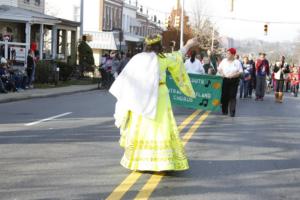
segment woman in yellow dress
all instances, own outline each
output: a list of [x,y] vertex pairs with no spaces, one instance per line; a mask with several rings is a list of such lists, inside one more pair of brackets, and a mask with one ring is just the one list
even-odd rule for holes
[[195,94],[184,66],[183,57],[190,48],[198,44],[196,38],[189,40],[185,46],[178,52],[167,54],[163,53],[160,35],[146,37],[145,41],[146,45],[145,52],[139,54],[133,57],[115,81],[109,91],[117,98],[115,114],[115,125],[120,128],[121,137],[120,140],[120,145],[124,148],[125,152],[121,161],[121,165],[128,169],[136,171],[170,171],[187,170],[189,167],[187,159],[174,117],[168,91],[166,84],[166,69],[170,72],[176,84],[185,95],[194,98]]

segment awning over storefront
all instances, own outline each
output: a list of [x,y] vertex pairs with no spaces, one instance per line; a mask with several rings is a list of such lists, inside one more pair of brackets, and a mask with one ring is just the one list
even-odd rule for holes
[[113,50],[117,50],[116,42],[114,37],[114,33],[112,32],[85,32],[83,33],[89,35],[92,37],[92,41],[88,44],[92,47],[90,48],[96,49]]
[[143,37],[138,36],[134,35],[125,34],[124,36],[124,40],[126,41],[133,42],[143,42]]

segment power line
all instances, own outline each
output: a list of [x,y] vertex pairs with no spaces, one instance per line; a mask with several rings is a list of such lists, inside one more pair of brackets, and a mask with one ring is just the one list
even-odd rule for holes
[[[279,24],[300,25],[300,21],[286,21],[260,20],[246,18],[232,17],[224,16],[220,16],[212,15],[202,14],[203,17],[211,18],[215,18],[235,21],[240,21],[256,23],[260,23],[275,24]],[[157,13],[165,15],[165,16],[170,15],[171,11],[169,12],[164,11],[147,6],[141,5],[143,4],[138,4],[138,7],[142,6],[144,10],[152,11],[153,13]],[[192,11],[186,11],[184,12],[191,16],[194,14]],[[136,5],[136,3],[135,1],[131,1],[131,5]],[[124,1],[127,3],[130,1],[128,0]]]
[[296,25],[300,24],[300,21],[296,22],[298,21],[279,21],[263,20],[248,19],[244,18],[230,17],[221,16],[207,15],[204,14],[203,16],[213,18],[217,18],[230,20],[241,21],[256,23],[260,23],[275,24],[298,24]]

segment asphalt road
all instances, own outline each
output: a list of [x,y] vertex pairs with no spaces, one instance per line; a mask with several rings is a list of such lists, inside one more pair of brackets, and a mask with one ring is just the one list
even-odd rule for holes
[[[114,190],[131,172],[118,165],[123,152],[118,143],[119,131],[114,127],[113,114],[115,100],[108,93],[101,91],[89,92],[52,98],[36,99],[10,103],[0,104],[0,199],[7,200],[32,200],[85,199],[90,200],[106,199]],[[300,200],[300,194],[300,100],[292,97],[287,97],[285,103],[280,105],[274,103],[272,97],[268,96],[264,102],[256,102],[250,99],[238,101],[237,117],[233,118],[222,116],[217,113],[210,113],[208,117],[192,135],[186,146],[186,150],[190,161],[190,170],[183,172],[165,174],[157,184],[144,189],[145,184],[153,174],[149,173],[142,174],[138,180],[125,193],[122,199],[134,199],[139,194],[148,194],[150,199],[159,200],[172,199],[218,200]],[[193,110],[174,108],[176,118],[179,124],[191,114]],[[182,136],[196,123],[196,119],[205,113],[201,112],[182,132]]]

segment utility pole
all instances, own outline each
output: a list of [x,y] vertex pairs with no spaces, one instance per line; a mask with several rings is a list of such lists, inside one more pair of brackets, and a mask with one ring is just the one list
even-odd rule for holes
[[212,53],[214,49],[214,45],[215,33],[215,29],[213,25],[212,32],[212,42],[211,47],[211,51]]
[[84,16],[84,0],[81,0],[80,13],[80,38],[82,38],[83,34],[83,30]]
[[234,10],[234,0],[230,0],[230,11],[233,12]]
[[184,6],[185,2],[184,1],[186,0],[182,0],[182,4],[181,17],[181,27],[180,42],[180,48],[184,47],[183,46],[184,40],[183,42],[184,30]]

